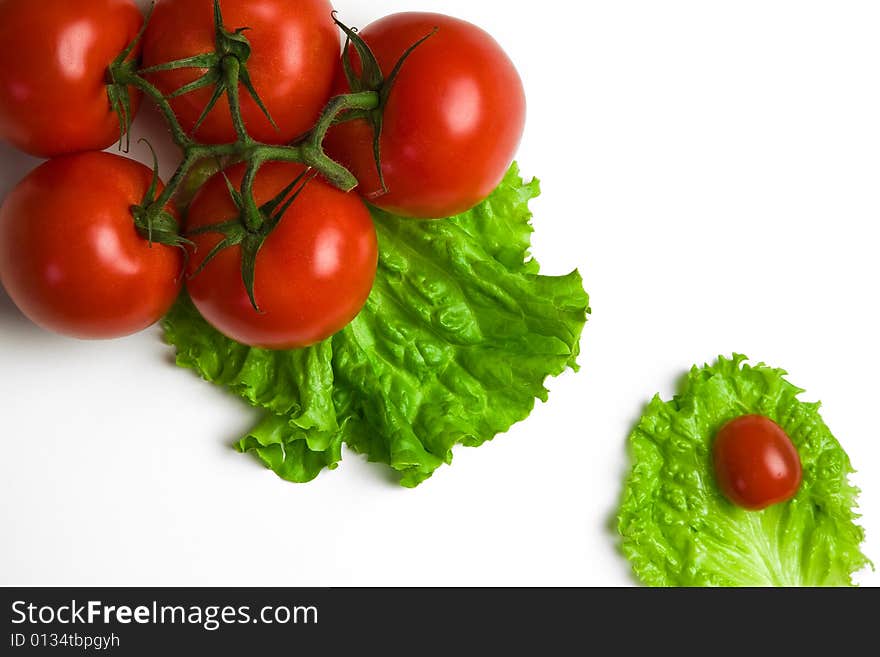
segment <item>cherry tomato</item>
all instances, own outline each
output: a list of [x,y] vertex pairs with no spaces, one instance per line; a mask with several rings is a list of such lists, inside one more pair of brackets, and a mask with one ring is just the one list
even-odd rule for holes
[[[0,0],[0,136],[25,152],[42,158],[88,150],[103,150],[118,140],[120,133],[119,119],[111,106],[106,87],[108,66],[126,49],[141,27],[143,18],[136,5],[130,0]],[[140,104],[140,95],[130,88],[133,114]]]
[[0,280],[17,307],[37,325],[64,335],[86,339],[120,338],[151,326],[169,310],[181,287],[183,259],[180,249],[149,243],[137,233],[130,207],[141,203],[153,177],[150,169],[133,160],[104,152],[90,152],[56,158],[39,166],[13,189],[0,210]]
[[[340,51],[340,34],[331,18],[332,7],[328,0],[222,0],[221,7],[225,27],[229,32],[245,26],[249,28],[244,34],[252,46],[251,56],[246,63],[253,85],[279,128],[275,129],[245,89],[240,87],[241,104],[244,121],[252,137],[259,141],[276,144],[288,142],[311,129],[330,96],[333,77]],[[148,67],[215,51],[215,41],[213,0],[159,0],[144,38],[144,66]],[[220,99],[194,135],[206,144],[234,142],[236,138],[226,97]],[[215,90],[211,85],[172,100],[172,106],[184,130],[191,132]],[[180,69],[152,74],[149,78],[167,95],[202,76],[204,69]]]
[[802,468],[798,451],[785,431],[777,424],[768,418],[757,415],[747,415],[729,422],[718,433],[714,442],[713,455],[717,482],[723,493],[731,502],[749,510],[760,510],[789,500],[796,495],[802,480]]
[[[404,64],[385,108],[381,147],[382,170],[389,193],[383,195],[373,154],[373,128],[363,119],[339,125],[331,131],[326,142],[329,153],[353,172],[360,182],[359,192],[374,205],[400,215],[424,219],[448,217],[468,210],[486,198],[502,180],[515,155],[524,130],[526,104],[522,82],[512,62],[490,35],[472,24],[440,14],[406,13],[391,15],[367,26],[359,33],[373,51],[384,74],[388,76],[406,50],[437,27],[438,31],[414,51]],[[350,90],[339,65],[335,93],[342,93]],[[357,56],[352,55],[353,67],[359,71]]]
[[[223,251],[200,273],[189,280],[187,286],[193,301],[205,319],[225,335],[244,344],[268,349],[289,349],[305,347],[321,341],[340,331],[357,316],[369,296],[377,269],[378,255],[377,237],[371,216],[358,196],[341,192],[316,178],[306,186],[265,241],[257,256],[255,271],[255,296],[261,312],[253,308],[242,279],[240,247],[234,246]],[[190,231],[234,218],[239,214],[221,175],[210,179],[196,196],[188,212],[188,227]],[[270,201],[304,170],[300,165],[274,162],[264,165],[255,179],[254,198],[260,206]],[[196,256],[190,259],[190,272],[194,273],[203,259],[223,238],[219,234],[209,233],[191,237],[197,247]],[[241,165],[230,169],[227,173],[232,185],[240,185],[245,167]]]

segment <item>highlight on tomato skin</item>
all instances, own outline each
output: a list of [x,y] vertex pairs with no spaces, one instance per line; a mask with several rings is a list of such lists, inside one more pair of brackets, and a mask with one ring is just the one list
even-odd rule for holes
[[[384,111],[380,146],[382,167],[387,193],[382,188],[374,155],[374,129],[366,120],[355,120],[333,127],[324,142],[330,155],[352,171],[360,182],[357,190],[369,203],[397,215],[419,219],[447,218],[468,211],[487,198],[500,183],[516,155],[525,128],[526,100],[523,84],[516,67],[496,40],[481,28],[460,19],[436,13],[412,12],[389,15],[363,28],[358,32],[373,52],[384,76],[389,76],[405,51],[431,33],[406,59],[392,87]],[[350,90],[343,68],[339,63],[333,93],[346,93]],[[350,56],[355,72],[361,71],[357,55]]]
[[141,203],[151,184],[154,173],[141,163],[109,152],[87,152],[51,159],[34,170],[11,191],[0,209],[0,281],[17,307],[36,324],[60,335],[82,339],[111,339],[132,335],[158,322],[170,310],[182,287],[183,252],[178,248],[146,241],[137,230],[131,208]]
[[797,449],[785,431],[773,420],[761,415],[747,415],[735,419],[723,426],[716,436],[713,446],[713,460],[717,483],[725,497],[733,503],[748,510],[758,511],[792,499],[797,493],[802,482],[803,473],[801,461]]
[[[91,150],[104,150],[120,138],[120,121],[111,104],[106,84],[109,65],[130,45],[141,27],[144,17],[132,0],[3,0],[0,4],[0,137],[26,153],[45,158]],[[130,88],[132,117],[137,111],[141,101],[141,94]],[[137,47],[130,56],[137,57]]]

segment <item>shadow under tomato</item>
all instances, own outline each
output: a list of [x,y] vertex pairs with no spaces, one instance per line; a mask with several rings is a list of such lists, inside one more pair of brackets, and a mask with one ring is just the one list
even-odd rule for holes
[[36,330],[40,330],[29,321],[15,305],[1,285],[0,287],[0,327],[12,329],[21,326],[29,326]]
[[36,325],[21,312],[15,305],[0,284],[0,345],[4,353],[0,355],[0,359],[15,352],[19,355],[20,362],[24,362],[29,354],[39,358],[45,356],[47,349],[57,348],[58,341],[64,339]]
[[21,152],[7,143],[0,141],[0,198],[4,198],[26,175],[44,161]]

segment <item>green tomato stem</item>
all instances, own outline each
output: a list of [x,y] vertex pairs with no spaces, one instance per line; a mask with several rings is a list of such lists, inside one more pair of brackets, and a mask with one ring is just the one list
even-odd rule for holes
[[[153,200],[154,190],[137,209],[136,223],[151,227],[164,227],[167,221],[165,208],[184,186],[190,173],[201,163],[210,160],[218,163],[223,160],[245,162],[246,166],[237,201],[240,213],[236,221],[238,228],[229,232],[223,244],[232,245],[232,232],[243,239],[247,236],[251,246],[243,252],[242,273],[253,304],[257,308],[253,287],[253,260],[262,243],[277,225],[280,217],[267,217],[257,204],[253,190],[256,177],[261,167],[271,161],[300,163],[338,188],[348,193],[359,184],[354,175],[324,152],[323,143],[329,130],[333,125],[367,116],[381,106],[381,94],[376,91],[363,91],[335,97],[330,100],[312,130],[289,145],[271,145],[256,141],[249,135],[241,110],[240,85],[244,85],[270,120],[270,116],[258,97],[242,63],[235,54],[225,54],[220,63],[221,77],[218,83],[226,94],[236,138],[234,143],[212,145],[200,143],[184,131],[167,97],[155,86],[139,74],[135,68],[122,62],[112,64],[110,73],[115,84],[135,87],[154,102],[166,120],[174,142],[183,152],[183,158],[162,192]],[[178,237],[180,245],[186,241]]]
[[151,206],[160,210],[165,207],[177,192],[191,169],[201,158],[194,158],[188,149],[183,160],[171,178],[161,194]]
[[246,229],[252,233],[258,233],[264,224],[264,218],[257,205],[253,192],[253,187],[255,178],[263,162],[262,156],[258,154],[248,160],[241,186],[241,194],[243,203],[242,216]]
[[[278,225],[286,211],[313,178],[320,175],[329,183],[346,192],[356,188],[359,182],[352,173],[325,153],[323,145],[328,132],[335,124],[376,116],[386,100],[380,83],[367,86],[352,84],[352,93],[331,98],[312,130],[288,145],[270,145],[255,140],[248,132],[241,106],[242,90],[248,94],[274,128],[278,127],[255,87],[247,66],[252,51],[243,27],[230,32],[224,26],[219,0],[214,0],[215,51],[138,70],[135,62],[125,61],[145,32],[149,16],[134,41],[109,67],[108,97],[113,109],[119,114],[121,133],[128,134],[131,116],[129,87],[136,88],[154,102],[164,117],[174,141],[183,153],[181,162],[161,193],[155,198],[158,187],[158,163],[154,155],[154,182],[140,204],[131,208],[135,224],[152,243],[157,234],[160,242],[181,247],[192,243],[181,236],[176,219],[165,207],[183,191],[189,201],[206,178],[197,167],[208,160],[217,170],[231,162],[245,162],[245,171],[238,191],[226,180],[239,214],[233,220],[204,228],[223,235],[224,239],[207,255],[196,273],[200,272],[222,249],[241,244],[242,277],[254,309],[259,312],[254,287],[256,257],[263,243]],[[277,198],[260,207],[254,195],[254,184],[261,167],[271,161],[300,163],[306,167]],[[213,145],[200,143],[194,135],[224,94],[227,99],[236,140],[232,143]],[[213,86],[213,92],[189,134],[184,130],[171,105],[170,100]],[[167,96],[142,75],[178,69],[201,70],[201,76]],[[339,24],[357,44],[361,43],[352,31]],[[381,129],[374,133],[377,144]],[[376,75],[382,79],[376,64]]]
[[132,86],[138,89],[152,100],[163,115],[175,142],[181,149],[185,150],[190,147],[193,143],[182,128],[170,104],[161,91],[131,68],[123,65],[111,65],[111,75],[117,84]]
[[240,67],[236,58],[230,56],[223,59],[230,110],[238,138],[235,143],[214,145],[200,144],[187,135],[181,126],[169,102],[160,90],[129,67],[114,67],[113,74],[115,82],[136,87],[153,101],[165,118],[174,141],[184,153],[181,165],[169,181],[165,190],[156,203],[167,203],[176,193],[184,181],[189,170],[202,160],[229,157],[244,161],[258,161],[254,174],[263,163],[270,161],[297,162],[316,169],[328,182],[344,191],[351,191],[359,183],[352,173],[328,156],[323,149],[323,142],[330,128],[339,123],[357,118],[379,106],[379,93],[370,91],[338,96],[331,99],[313,129],[291,145],[272,145],[256,142],[247,132],[240,108],[239,83]]

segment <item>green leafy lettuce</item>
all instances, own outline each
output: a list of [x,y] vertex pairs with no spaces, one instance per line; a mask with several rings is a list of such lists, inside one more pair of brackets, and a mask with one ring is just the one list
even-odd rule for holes
[[[820,404],[798,401],[801,391],[785,379],[786,372],[763,365],[749,366],[744,356],[735,355],[731,360],[720,358],[716,365],[692,369],[680,394],[667,403],[656,397],[649,405],[629,440],[634,467],[626,484],[618,519],[623,551],[644,584],[657,586],[851,586],[851,575],[869,563],[859,548],[864,538],[854,508],[858,491],[847,482],[852,470],[850,460],[819,415]],[[733,505],[718,491],[711,463],[711,445],[717,431],[727,422],[747,413],[767,416],[785,428],[798,450],[803,464],[803,483],[795,499],[759,512],[750,512]]]
[[238,395],[265,412],[259,424],[236,444],[241,452],[253,452],[280,477],[295,482],[312,481],[323,469],[334,469],[340,461],[343,443],[373,461],[387,464],[399,473],[402,486],[416,487],[442,465],[451,463],[454,445],[479,446],[529,416],[537,399],[547,400],[546,378],[576,367],[580,338],[589,310],[589,300],[577,271],[561,278],[540,276],[538,264],[529,256],[531,229],[528,202],[540,193],[537,181],[524,183],[515,165],[491,197],[472,211],[445,221],[423,222],[401,219],[375,209],[374,214],[380,245],[380,266],[372,295],[358,318],[339,334],[317,346],[299,351],[275,352],[249,348],[228,339],[210,327],[184,297],[164,321],[167,341],[177,348],[177,363]]

